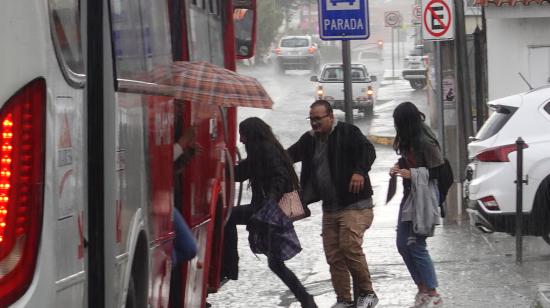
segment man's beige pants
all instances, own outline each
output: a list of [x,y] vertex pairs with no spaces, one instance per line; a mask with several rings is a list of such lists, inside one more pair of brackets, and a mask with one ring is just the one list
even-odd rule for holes
[[333,213],[324,212],[322,220],[322,232],[323,244],[327,263],[329,264],[332,282],[338,301],[352,301],[351,292],[350,273],[353,278],[354,284],[356,284],[356,290],[362,293],[373,290],[371,279],[365,255],[362,248],[363,238],[364,232],[371,226],[373,219],[373,209],[355,209],[353,210],[344,210]]

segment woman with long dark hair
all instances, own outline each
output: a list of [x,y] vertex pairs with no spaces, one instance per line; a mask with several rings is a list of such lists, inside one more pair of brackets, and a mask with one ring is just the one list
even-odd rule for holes
[[[415,208],[424,206],[424,204],[410,206],[409,197],[412,185],[416,185],[415,180],[420,178],[415,176],[423,171],[427,181],[436,179],[444,162],[437,140],[428,126],[424,124],[425,116],[412,102],[404,102],[396,107],[393,114],[396,136],[394,140],[393,148],[401,157],[398,162],[390,169],[390,175],[396,175],[403,178],[404,195],[400,205],[396,242],[397,247],[418,289],[415,299],[415,307],[442,307],[442,300],[436,289],[438,285],[434,265],[427,249],[426,238],[433,235],[433,227],[439,222],[439,216],[433,207],[428,209],[422,209],[424,215],[433,215],[427,218],[431,222],[421,229],[429,231],[418,233],[420,228],[417,224],[419,209]],[[438,192],[429,192],[425,195],[433,199],[428,199],[433,201]]]
[[[269,267],[289,288],[303,307],[316,308],[314,300],[292,271],[286,267],[284,262],[298,253],[301,249],[291,221],[283,213],[278,207],[278,203],[284,194],[292,191],[299,190],[299,181],[288,155],[273,133],[270,126],[256,116],[246,119],[240,123],[239,128],[240,140],[245,146],[247,157],[236,166],[235,175],[237,181],[244,181],[248,179],[252,192],[251,204],[235,207],[225,228],[224,255],[224,273],[227,278],[236,280],[238,276],[237,232],[236,225],[246,225],[249,232],[249,241],[253,252],[266,254]],[[269,223],[255,219],[255,215],[258,211],[267,209],[271,215],[273,222]]]

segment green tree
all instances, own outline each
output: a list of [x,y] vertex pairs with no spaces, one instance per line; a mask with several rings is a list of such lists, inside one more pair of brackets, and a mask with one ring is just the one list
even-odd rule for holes
[[284,16],[278,1],[268,0],[257,0],[257,27],[256,50],[257,59],[258,58],[269,53],[271,44],[276,40],[279,28],[282,24]]
[[[267,55],[270,51],[271,44],[275,42],[279,39],[279,30],[283,24],[286,26],[291,20],[293,16],[297,13],[301,6],[306,4],[315,3],[315,0],[257,0],[257,27],[256,50],[255,55],[259,58],[264,55]],[[288,29],[284,28],[282,32],[296,32],[296,30]],[[301,34],[299,33],[291,33],[294,34]]]

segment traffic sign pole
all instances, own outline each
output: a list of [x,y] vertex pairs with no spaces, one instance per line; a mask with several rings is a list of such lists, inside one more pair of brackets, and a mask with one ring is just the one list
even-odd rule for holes
[[344,88],[344,102],[345,118],[345,122],[348,123],[353,124],[353,117],[352,94],[351,69],[350,41],[348,40],[342,40],[342,54],[343,66]]
[[392,57],[391,55],[392,61],[392,83],[396,82],[395,81],[395,66],[394,61],[395,63],[394,56],[394,47],[395,43],[394,38],[394,29],[392,26],[391,30],[391,34],[392,48]]
[[[394,34],[395,28],[401,27],[402,21],[401,13],[398,11],[385,11],[384,14],[385,26],[387,27],[391,27],[391,31],[392,51],[391,55],[392,59],[392,83],[396,82],[395,81],[395,50],[394,52],[395,46],[394,48],[395,44]],[[399,52],[399,45],[398,47],[398,54]]]
[[350,40],[359,39],[366,39],[370,36],[368,6],[368,0],[349,0],[345,1],[327,0],[318,0],[319,16],[319,32],[321,40],[342,40],[342,53],[344,80],[344,106],[346,122],[353,123],[352,89],[351,76],[351,69]]

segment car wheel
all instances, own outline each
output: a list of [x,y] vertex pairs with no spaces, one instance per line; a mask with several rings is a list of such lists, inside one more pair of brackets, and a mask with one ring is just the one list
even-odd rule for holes
[[550,216],[550,175],[548,175],[539,185],[536,191],[531,212],[531,223],[534,224],[533,230],[537,233],[542,234],[542,238],[546,243],[550,245],[550,227],[548,224],[548,220]]
[[359,109],[359,113],[360,111],[363,115],[364,116],[368,116],[373,114],[373,106],[366,106],[368,107],[363,107]]
[[426,81],[422,80],[411,80],[410,83],[411,87],[416,90],[420,90],[424,88],[426,85]]
[[371,105],[372,106],[368,106],[365,110],[366,114],[365,112],[365,115],[373,115],[374,111],[373,110],[373,106]]

